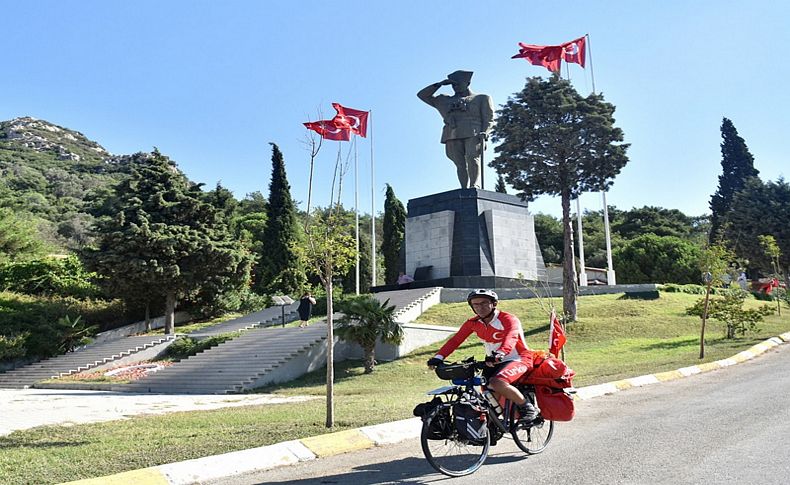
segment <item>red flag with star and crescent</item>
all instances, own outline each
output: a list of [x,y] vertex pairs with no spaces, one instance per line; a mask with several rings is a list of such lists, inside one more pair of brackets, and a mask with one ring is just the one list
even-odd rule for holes
[[566,342],[567,338],[564,330],[558,318],[557,318],[555,310],[552,309],[550,327],[550,347],[549,352],[555,356],[559,356],[559,352]]
[[540,65],[545,67],[549,70],[553,72],[559,71],[563,50],[562,46],[543,46],[526,44],[519,42],[519,53],[510,58],[523,58],[534,65]]
[[316,132],[324,139],[340,141],[349,141],[351,137],[351,129],[347,127],[339,126],[332,120],[320,120],[313,122],[307,122],[303,123],[305,127]]
[[346,107],[343,106],[338,103],[332,103],[333,108],[337,111],[337,115],[332,120],[336,126],[348,129],[353,133],[366,138],[367,128],[367,124],[369,112]]
[[558,45],[552,45],[546,46],[526,44],[519,42],[519,53],[510,58],[523,58],[534,65],[540,65],[548,69],[553,72],[559,72],[562,60],[571,63],[578,63],[583,69],[585,66],[586,50],[586,39],[584,36],[577,39]]
[[585,37],[581,37],[572,41],[562,44],[563,52],[563,58],[566,62],[579,64],[583,69],[585,65],[586,41]]

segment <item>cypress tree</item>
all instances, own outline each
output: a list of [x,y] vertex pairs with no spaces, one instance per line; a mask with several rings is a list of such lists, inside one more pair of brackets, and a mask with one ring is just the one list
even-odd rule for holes
[[709,239],[711,243],[716,242],[722,234],[722,227],[732,207],[733,196],[739,191],[743,189],[748,179],[759,175],[759,171],[754,168],[754,159],[743,138],[739,136],[731,120],[725,117],[722,122],[721,129],[722,140],[721,147],[722,159],[721,163],[723,171],[719,178],[719,184],[717,190],[711,197],[710,206],[712,212],[711,219],[711,228]]
[[404,206],[397,198],[391,186],[387,184],[384,207],[383,230],[383,238],[381,246],[381,250],[384,258],[385,278],[385,284],[394,284],[397,280],[400,267],[400,253],[404,240],[406,216],[406,212]]
[[272,142],[272,173],[269,189],[269,196],[267,210],[267,223],[263,233],[265,252],[261,254],[257,285],[260,290],[269,293],[297,294],[306,279],[298,255],[297,249],[299,235],[295,209],[286,175],[283,156],[277,145]]

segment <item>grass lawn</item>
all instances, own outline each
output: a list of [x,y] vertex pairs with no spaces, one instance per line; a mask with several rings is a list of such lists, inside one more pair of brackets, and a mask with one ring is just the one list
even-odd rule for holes
[[[135,417],[129,420],[67,427],[51,426],[16,432],[0,439],[0,482],[11,484],[44,484],[105,475],[122,471],[271,444],[283,441],[325,433],[325,369],[286,384],[261,390],[284,395],[312,395],[320,398],[307,402],[169,414],[164,416]],[[760,325],[762,332],[729,341],[723,338],[723,324],[710,320],[706,336],[706,359],[698,360],[700,319],[684,315],[684,309],[699,299],[698,295],[662,292],[658,300],[626,300],[617,295],[586,296],[579,299],[579,321],[569,327],[566,360],[577,373],[574,383],[577,387],[678,368],[728,357],[765,339],[790,330],[789,312],[768,317]],[[444,385],[424,364],[438,350],[439,344],[417,350],[404,359],[378,364],[373,375],[364,375],[360,360],[335,364],[335,431],[407,418],[416,404],[426,400],[425,391]],[[537,300],[501,301],[501,308],[521,317],[530,348],[547,348],[549,318]],[[420,323],[459,325],[471,313],[465,304],[450,304],[433,307],[419,319]],[[450,357],[455,360],[474,355],[482,359],[482,347],[476,338],[471,338]],[[749,300],[748,306],[760,306],[761,302]]]

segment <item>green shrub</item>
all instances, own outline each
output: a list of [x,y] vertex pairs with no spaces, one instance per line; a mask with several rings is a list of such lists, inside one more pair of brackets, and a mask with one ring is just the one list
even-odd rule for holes
[[12,335],[4,335],[0,334],[0,361],[7,360],[13,360],[19,358],[24,357],[26,353],[25,342],[29,336],[29,332],[23,332],[23,333]]
[[[37,296],[6,292],[1,292],[0,297],[0,335],[8,342],[13,340],[15,357],[44,358],[55,355],[71,345],[80,345],[84,340],[93,336],[94,332],[108,322],[114,322],[123,320],[123,305],[120,301],[82,300],[71,297],[57,297]],[[25,350],[23,355],[18,355],[20,347]],[[0,359],[8,360],[13,357],[7,356]],[[78,319],[78,325],[71,326]],[[68,317],[68,323],[63,319]],[[21,337],[22,343],[17,340]]]
[[[756,309],[744,309],[743,304],[749,293],[738,288],[720,291],[720,295],[709,299],[706,318],[716,319],[726,324],[725,337],[729,339],[735,338],[736,334],[744,335],[748,332],[759,332],[758,323],[762,321],[764,316],[773,314],[774,310],[769,305],[764,305]],[[701,298],[693,306],[686,309],[687,315],[694,315],[702,317],[705,309],[705,299]]]
[[176,361],[182,360],[197,354],[202,351],[234,338],[238,336],[238,332],[232,332],[198,340],[190,337],[184,337],[177,340],[168,347],[165,353],[164,358]]
[[90,297],[96,297],[100,295],[100,289],[94,282],[99,276],[95,273],[87,272],[80,261],[76,256],[69,256],[64,258],[48,257],[26,261],[7,263],[0,265],[0,289],[34,295],[47,295],[70,296],[81,298]]
[[699,271],[696,267],[700,252],[700,247],[691,242],[672,236],[657,236],[653,234],[646,234],[628,241],[615,250],[613,256],[618,282],[623,283],[669,283],[684,284],[695,283],[700,280]]

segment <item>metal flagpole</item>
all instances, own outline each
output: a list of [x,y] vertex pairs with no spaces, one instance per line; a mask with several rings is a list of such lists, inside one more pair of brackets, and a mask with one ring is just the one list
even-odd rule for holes
[[374,169],[373,128],[373,123],[372,110],[370,110],[368,119],[370,127],[370,153],[371,175],[371,286],[376,286],[377,279],[376,270],[377,266],[376,259],[376,230],[375,201],[375,182]]
[[579,286],[588,286],[585,263],[584,245],[583,241],[582,222],[582,215],[580,203],[580,196],[576,198],[577,212],[577,221],[579,245],[580,272],[579,277]]
[[357,138],[355,135],[354,140],[354,151],[355,173],[355,193],[354,197],[355,203],[355,232],[356,254],[355,285],[355,295],[360,295],[360,264],[359,243],[360,239],[359,230],[359,208],[358,204],[359,200],[359,172],[358,161]]
[[[608,206],[606,200],[605,191],[601,191],[602,196],[604,220],[604,225],[606,242],[607,260],[607,285],[616,285],[615,274],[612,262],[611,244],[610,235],[610,230],[608,214]],[[586,34],[587,43],[586,50],[589,56],[590,70],[593,94],[596,94],[593,64],[591,50],[590,34]]]
[[608,207],[606,201],[605,191],[602,191],[603,208],[604,218],[605,233],[607,257],[607,285],[616,285],[615,271],[613,267],[609,224],[608,211]]
[[589,34],[584,35],[586,36],[587,42],[586,50],[589,55],[589,59],[591,76],[593,95],[594,94],[596,93],[594,79],[594,75],[593,64],[590,45],[590,38]]

